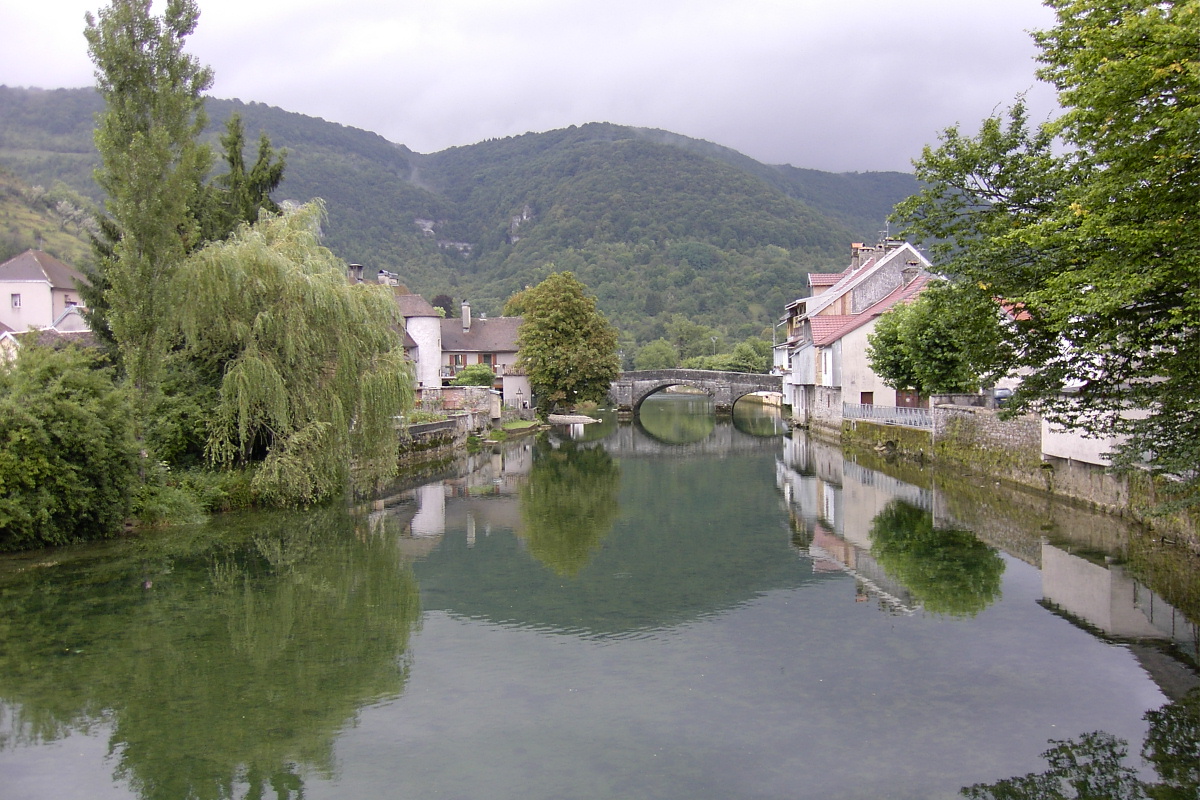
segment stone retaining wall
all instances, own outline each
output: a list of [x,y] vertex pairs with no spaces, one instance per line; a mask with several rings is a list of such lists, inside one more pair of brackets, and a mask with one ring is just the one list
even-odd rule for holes
[[994,409],[941,404],[933,409],[934,431],[848,419],[841,427],[842,440],[922,460],[928,457],[943,465],[961,465],[967,472],[1046,492],[1108,513],[1128,516],[1150,526],[1163,537],[1181,540],[1194,551],[1200,552],[1200,522],[1183,512],[1151,516],[1147,512],[1160,504],[1164,480],[1147,474],[1121,475],[1097,465],[1042,455],[1040,418],[1033,414],[1003,420]]
[[455,447],[463,445],[469,435],[487,430],[491,423],[490,415],[486,410],[448,413],[447,419],[432,422],[413,424],[399,430],[401,458],[445,447]]

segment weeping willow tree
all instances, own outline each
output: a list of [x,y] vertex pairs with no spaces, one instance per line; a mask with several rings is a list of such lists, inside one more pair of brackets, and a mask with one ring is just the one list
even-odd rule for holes
[[240,228],[228,241],[210,245],[192,255],[182,266],[176,285],[184,346],[190,358],[216,367],[221,377],[216,408],[209,425],[207,456],[219,468],[257,464],[252,486],[264,501],[281,505],[310,504],[343,491],[353,466],[357,477],[377,481],[395,468],[398,443],[393,418],[412,405],[413,379],[397,330],[401,317],[388,287],[347,282],[345,265],[317,241],[325,210],[319,202]]

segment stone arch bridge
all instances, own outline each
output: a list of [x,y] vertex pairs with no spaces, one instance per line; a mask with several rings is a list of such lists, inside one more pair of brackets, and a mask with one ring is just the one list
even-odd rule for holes
[[704,390],[713,398],[715,409],[718,413],[731,413],[734,404],[739,398],[754,392],[782,392],[781,376],[774,375],[687,369],[666,369],[662,370],[631,371],[622,373],[611,385],[609,396],[619,411],[636,412],[647,397],[669,386],[688,386]]

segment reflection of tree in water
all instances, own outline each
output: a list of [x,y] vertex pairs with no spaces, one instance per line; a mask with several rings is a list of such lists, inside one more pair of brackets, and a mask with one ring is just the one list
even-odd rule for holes
[[620,470],[610,454],[601,447],[581,447],[568,440],[555,449],[545,436],[538,440],[529,479],[521,489],[521,511],[524,524],[520,533],[532,555],[559,574],[566,576],[576,575],[588,562],[594,549],[609,531],[619,510]]
[[[302,795],[301,769],[331,774],[333,738],[363,704],[401,693],[407,674],[406,652],[409,635],[419,621],[419,592],[411,568],[398,562],[393,535],[358,536],[344,510],[253,516],[255,532],[216,552],[153,553],[158,568],[148,573],[143,559],[110,560],[81,570],[76,585],[56,591],[48,604],[35,581],[6,588],[5,606],[13,599],[20,622],[5,632],[21,646],[0,656],[0,696],[21,710],[24,741],[53,738],[102,720],[112,726],[110,746],[120,776],[143,798],[289,797]],[[69,639],[80,657],[62,659],[63,615],[71,617]],[[53,686],[36,676],[54,675]]]
[[1046,771],[1002,780],[992,784],[978,784],[963,789],[960,794],[972,800],[1066,800],[1072,798],[1087,798],[1123,800],[1194,800],[1200,796],[1200,690],[1194,690],[1182,699],[1145,714],[1149,727],[1141,754],[1157,770],[1158,782],[1141,782],[1136,771],[1125,763],[1128,748],[1125,741],[1101,731],[1086,734],[1075,739],[1049,742],[1053,746],[1042,755],[1049,767]]
[[871,552],[889,576],[903,584],[928,611],[958,616],[973,616],[984,609],[999,597],[1004,563],[995,549],[981,542],[969,531],[934,529],[932,514],[895,499],[874,519],[870,535],[872,543]]

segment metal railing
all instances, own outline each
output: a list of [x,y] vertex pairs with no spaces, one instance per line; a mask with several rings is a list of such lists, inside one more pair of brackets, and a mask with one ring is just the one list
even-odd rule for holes
[[889,424],[915,428],[932,429],[933,425],[932,415],[930,409],[918,408],[894,407],[848,403],[843,402],[843,419],[860,419],[883,424]]

